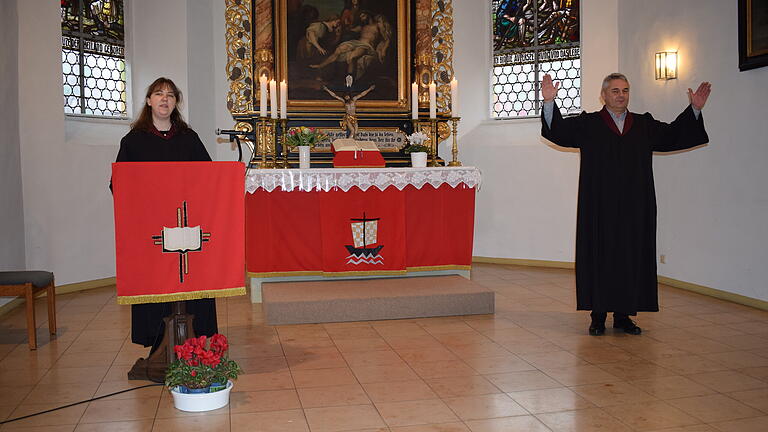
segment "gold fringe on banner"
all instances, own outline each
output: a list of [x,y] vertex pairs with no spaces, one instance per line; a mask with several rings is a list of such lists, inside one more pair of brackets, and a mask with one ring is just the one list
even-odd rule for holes
[[208,290],[188,292],[164,294],[150,295],[124,296],[118,296],[117,303],[125,305],[149,303],[158,303],[187,300],[192,300],[210,298],[237,296],[246,294],[246,287],[241,287],[229,288],[214,290]]

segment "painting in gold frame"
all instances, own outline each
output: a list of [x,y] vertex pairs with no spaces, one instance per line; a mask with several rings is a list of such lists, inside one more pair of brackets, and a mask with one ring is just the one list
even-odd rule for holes
[[[290,112],[337,111],[342,109],[341,103],[325,90],[324,86],[342,98],[347,93],[353,97],[373,86],[372,90],[356,103],[358,111],[405,111],[408,106],[408,84],[410,57],[410,0],[276,0],[276,53],[277,79],[288,83],[288,103]],[[352,77],[352,85],[348,87],[348,76]]]
[[743,71],[761,67],[768,66],[768,1],[762,0],[739,0],[738,17],[739,15],[739,70]]

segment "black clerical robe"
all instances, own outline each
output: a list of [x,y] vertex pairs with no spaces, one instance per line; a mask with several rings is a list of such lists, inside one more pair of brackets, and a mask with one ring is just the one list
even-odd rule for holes
[[577,309],[634,315],[639,311],[658,311],[656,260],[656,202],[652,164],[652,152],[667,152],[691,148],[708,142],[702,114],[697,120],[690,105],[670,124],[655,120],[650,114],[627,113],[623,132],[619,131],[605,107],[600,112],[584,113],[575,117],[563,118],[555,105],[550,128],[542,116],[542,136],[560,146],[580,149],[580,169],[577,216],[576,251],[576,273]]
[[[196,133],[190,129],[179,131],[174,127],[164,133],[154,129],[150,131],[132,130],[121,141],[117,162],[155,162],[178,161],[211,161],[210,156]],[[171,314],[171,303],[148,303],[132,305],[131,337],[133,343],[149,346],[159,344],[165,327],[163,318]],[[211,336],[218,332],[217,325],[215,299],[185,300],[187,313],[194,315],[193,326],[197,336],[204,335]]]

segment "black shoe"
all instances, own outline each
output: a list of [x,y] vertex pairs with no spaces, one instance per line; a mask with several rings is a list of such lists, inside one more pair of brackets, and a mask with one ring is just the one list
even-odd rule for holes
[[636,323],[627,317],[614,320],[613,328],[623,329],[625,333],[633,335],[641,335],[642,329],[636,325]]
[[606,327],[605,326],[604,322],[600,323],[601,322],[595,322],[593,321],[590,326],[589,329],[589,334],[593,336],[600,336],[605,334]]

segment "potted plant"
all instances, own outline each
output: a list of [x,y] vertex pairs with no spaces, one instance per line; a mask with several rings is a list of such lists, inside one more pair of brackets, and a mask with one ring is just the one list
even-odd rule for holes
[[410,154],[411,157],[412,167],[426,167],[427,156],[430,151],[430,147],[424,144],[429,138],[427,135],[420,131],[419,131],[405,137],[409,144],[403,149],[403,153]]
[[228,344],[225,335],[216,334],[209,338],[203,336],[187,339],[183,345],[176,345],[174,349],[177,359],[169,365],[165,379],[165,385],[171,390],[176,408],[185,411],[206,411],[220,408],[228,404],[230,391],[233,385],[232,381],[242,372],[237,363],[227,357]]
[[287,145],[292,148],[298,147],[300,167],[302,169],[306,169],[310,167],[310,149],[314,148],[317,143],[327,137],[327,136],[313,127],[308,127],[303,126],[299,127],[294,127],[289,129],[287,135]]

